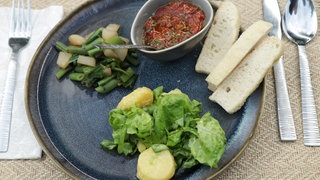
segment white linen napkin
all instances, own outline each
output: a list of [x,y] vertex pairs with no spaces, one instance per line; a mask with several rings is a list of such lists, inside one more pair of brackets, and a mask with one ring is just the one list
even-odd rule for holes
[[[25,110],[25,100],[24,96],[26,75],[29,64],[40,43],[49,32],[63,17],[63,6],[51,6],[44,9],[31,11],[32,33],[30,40],[27,46],[21,51],[17,66],[17,71],[16,86],[14,94],[13,110],[12,115],[11,127],[9,143],[8,152],[4,153],[0,153],[0,159],[34,159],[41,158],[42,151],[33,134]],[[7,7],[1,7],[0,10],[1,23],[0,30],[0,50],[1,54],[0,63],[0,103],[2,100],[5,81],[8,68],[9,60],[12,51],[8,45],[8,40],[11,8]]]

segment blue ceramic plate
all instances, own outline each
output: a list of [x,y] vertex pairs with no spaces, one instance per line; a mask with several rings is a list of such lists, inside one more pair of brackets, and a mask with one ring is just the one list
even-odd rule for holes
[[[121,25],[120,35],[130,37],[131,24],[140,7],[144,4],[145,0],[109,0],[107,1],[92,1],[84,5],[75,11],[56,27],[46,38],[35,55],[30,67],[26,85],[27,112],[34,131],[46,154],[53,159],[56,163],[73,177],[100,179],[135,179],[136,172],[137,156],[129,156],[119,155],[115,152],[106,152],[101,149],[99,143],[104,139],[112,139],[112,130],[108,123],[108,112],[115,107],[122,97],[133,90],[119,88],[106,95],[99,94],[93,90],[84,88],[79,84],[68,79],[56,80],[55,73],[58,68],[56,64],[57,52],[54,47],[56,41],[66,42],[69,35],[75,33],[84,35],[92,31],[97,27],[105,26],[110,23],[117,23]],[[227,148],[220,162],[218,169],[211,169],[206,166],[199,166],[183,171],[179,170],[173,179],[202,179],[215,176],[229,165],[242,151],[246,146],[258,121],[264,97],[264,83],[249,97],[243,108],[233,115],[229,115],[218,105],[208,100],[210,92],[205,81],[205,76],[194,71],[196,61],[202,45],[198,45],[193,51],[177,61],[169,62],[160,62],[149,59],[140,54],[139,58],[140,64],[137,70],[139,77],[134,88],[144,86],[155,88],[163,85],[166,92],[178,87],[191,98],[203,102],[203,113],[208,111],[219,120],[228,137]]]

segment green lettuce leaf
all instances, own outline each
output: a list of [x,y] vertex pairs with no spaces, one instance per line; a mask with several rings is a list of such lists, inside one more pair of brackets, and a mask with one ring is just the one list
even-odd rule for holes
[[198,122],[197,125],[198,137],[193,136],[195,137],[190,138],[189,143],[190,149],[192,154],[194,158],[200,162],[200,163],[208,165],[211,167],[217,168],[218,167],[218,163],[222,156],[225,150],[226,142],[226,138],[225,133],[221,127],[218,121],[211,116],[210,113],[206,113]]
[[140,138],[144,138],[150,136],[153,129],[153,120],[151,115],[146,112],[142,109],[137,107],[133,107],[128,111],[126,113],[126,120],[125,124],[127,129],[127,133],[130,134],[135,134]]
[[158,99],[157,104],[157,108],[155,108],[153,112],[153,116],[155,120],[155,132],[161,136],[166,135],[166,131],[169,131],[177,129],[180,127],[184,127],[186,124],[190,124],[195,118],[198,118],[201,111],[201,103],[195,101],[191,101],[186,94],[181,93],[179,94],[168,94],[164,95]]
[[[117,108],[110,111],[109,116],[109,124],[113,127],[113,131],[112,135],[114,140],[114,142],[117,146],[118,153],[124,153],[125,155],[132,154],[136,151],[136,144],[139,138],[143,138],[150,136],[153,129],[153,120],[152,116],[140,108],[132,107],[127,112]],[[134,135],[138,137],[138,138],[130,137],[130,135]],[[108,146],[105,143],[105,148],[106,146],[108,150]],[[109,150],[111,146],[110,145]]]

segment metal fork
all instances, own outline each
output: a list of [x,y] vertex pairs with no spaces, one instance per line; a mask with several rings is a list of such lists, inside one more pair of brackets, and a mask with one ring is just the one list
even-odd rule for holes
[[3,97],[1,104],[0,115],[0,152],[7,152],[8,150],[9,139],[11,122],[12,114],[12,110],[14,95],[15,84],[16,78],[16,69],[18,61],[20,51],[28,44],[31,34],[31,29],[30,0],[26,0],[27,5],[26,9],[24,0],[13,0],[12,3],[11,22],[10,26],[9,39],[8,43],[12,50],[12,53],[10,58]]

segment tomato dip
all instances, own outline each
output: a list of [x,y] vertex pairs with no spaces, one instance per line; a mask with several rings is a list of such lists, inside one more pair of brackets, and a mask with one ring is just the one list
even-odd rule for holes
[[181,0],[174,0],[166,5],[159,8],[154,13],[147,21],[144,26],[144,33],[143,35],[145,44],[159,49],[162,49],[173,46],[187,39],[192,36],[198,32],[204,27],[204,23],[205,15],[203,11],[198,7],[191,3]]

